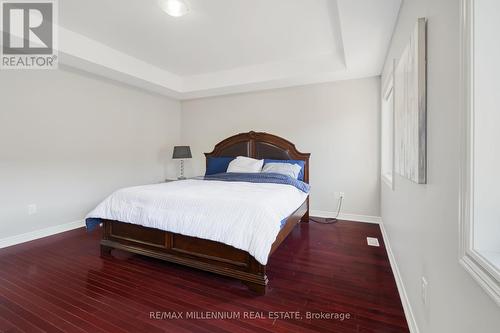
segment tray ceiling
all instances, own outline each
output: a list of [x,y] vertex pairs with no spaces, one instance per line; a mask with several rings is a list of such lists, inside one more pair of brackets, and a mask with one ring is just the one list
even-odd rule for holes
[[176,98],[183,99],[339,80],[380,75],[399,9],[401,0],[186,0],[190,8],[189,14],[179,18],[170,17],[160,9],[157,0],[59,0],[59,43],[60,61],[63,65],[75,67]]

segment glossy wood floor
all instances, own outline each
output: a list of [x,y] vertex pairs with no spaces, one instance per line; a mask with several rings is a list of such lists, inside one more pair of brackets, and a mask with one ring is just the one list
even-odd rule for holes
[[[256,296],[238,281],[140,256],[114,251],[112,258],[100,259],[99,254],[99,232],[88,234],[82,229],[76,230],[28,243],[0,250],[0,332],[9,332],[205,332],[409,332],[378,225],[341,221],[332,225],[311,223],[298,225],[272,257],[268,265],[269,289],[267,296]],[[343,316],[350,319],[307,319],[307,312]],[[367,247],[366,236],[378,237],[382,244],[380,248]],[[233,317],[233,319],[206,319],[215,315]],[[299,311],[298,318],[289,318],[294,311]],[[186,318],[188,313],[201,319]]]

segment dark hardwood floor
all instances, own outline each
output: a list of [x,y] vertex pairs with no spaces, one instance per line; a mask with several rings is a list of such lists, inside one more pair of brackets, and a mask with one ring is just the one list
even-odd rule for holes
[[[271,258],[268,265],[269,289],[267,296],[256,296],[238,281],[189,268],[115,250],[112,257],[103,259],[99,257],[99,232],[88,233],[81,229],[0,250],[0,332],[194,332],[409,332],[378,225],[341,221],[334,225],[299,224]],[[377,237],[382,244],[379,248],[366,246],[366,236]],[[308,312],[340,318],[306,318]],[[213,319],[209,316],[225,316],[232,319]]]

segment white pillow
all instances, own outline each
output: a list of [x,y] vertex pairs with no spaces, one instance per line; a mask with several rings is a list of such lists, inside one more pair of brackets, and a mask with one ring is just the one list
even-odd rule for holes
[[301,166],[297,164],[283,163],[276,163],[272,162],[270,163],[266,163],[263,168],[261,172],[270,173],[276,173],[286,175],[295,179],[298,179],[299,174],[301,170]]
[[264,160],[260,160],[242,156],[238,156],[238,157],[230,162],[227,169],[227,173],[257,173],[261,172]]

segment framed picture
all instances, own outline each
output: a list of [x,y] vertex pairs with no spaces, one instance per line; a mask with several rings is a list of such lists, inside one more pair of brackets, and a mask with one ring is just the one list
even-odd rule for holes
[[426,137],[427,133],[426,86],[426,18],[419,18],[407,45],[402,53],[395,70],[395,120],[395,172],[402,176],[418,184],[425,184],[427,180],[427,160]]

